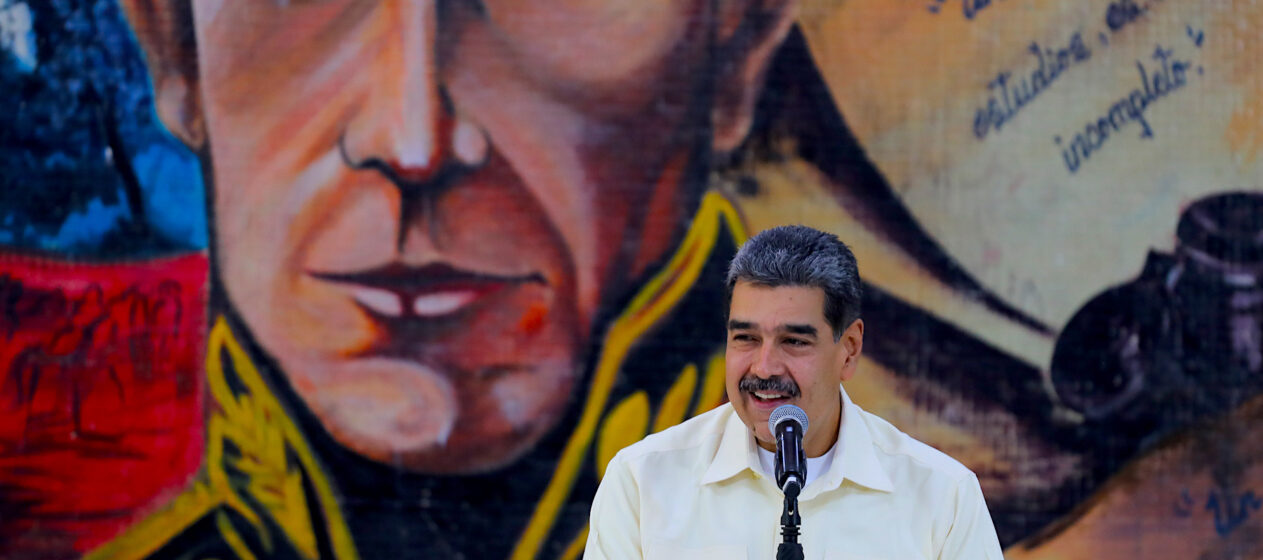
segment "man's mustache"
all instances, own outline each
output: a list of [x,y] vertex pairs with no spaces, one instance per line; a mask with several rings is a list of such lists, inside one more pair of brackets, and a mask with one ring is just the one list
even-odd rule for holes
[[791,398],[796,398],[800,396],[800,391],[798,385],[791,379],[785,376],[776,376],[768,378],[762,378],[752,375],[747,375],[739,381],[738,387],[741,391],[750,392],[781,393],[787,395]]

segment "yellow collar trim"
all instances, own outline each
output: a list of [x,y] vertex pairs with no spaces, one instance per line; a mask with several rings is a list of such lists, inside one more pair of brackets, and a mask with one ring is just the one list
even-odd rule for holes
[[[230,508],[252,524],[264,548],[273,549],[275,544],[262,516],[242,498],[247,497],[259,504],[302,558],[314,560],[320,557],[309,507],[315,505],[321,509],[335,559],[358,560],[358,555],[331,486],[303,436],[262,379],[257,368],[223,317],[219,317],[211,329],[207,348],[206,369],[210,400],[207,424],[207,447],[202,469],[190,488],[170,503],[93,553],[88,558],[141,558],[151,554],[205,515],[215,515],[220,534],[233,549],[245,550],[241,539],[216,509]],[[317,503],[308,505],[303,487],[304,476],[314,489]],[[245,475],[246,485],[230,482],[229,471]],[[225,454],[225,443],[232,445],[232,452]]]
[[589,448],[621,366],[634,342],[676,305],[696,282],[719,237],[722,225],[726,224],[738,244],[743,243],[747,236],[742,220],[732,203],[716,191],[707,191],[681,244],[665,267],[649,280],[610,327],[596,368],[593,373],[589,394],[578,425],[568,441],[552,477],[529,522],[510,557],[514,560],[528,560],[536,557],[574,483]]
[[[117,538],[87,555],[89,559],[144,558],[216,508],[229,507],[255,526],[265,548],[274,546],[259,514],[242,499],[241,491],[266,508],[267,514],[304,559],[317,559],[318,550],[302,483],[305,476],[315,492],[336,559],[358,560],[356,549],[333,490],[304,437],[263,380],[257,368],[222,316],[218,318],[210,331],[205,365],[210,396],[207,436],[207,453],[202,470],[189,489]],[[718,192],[707,191],[680,246],[663,269],[653,276],[609,327],[579,424],[569,439],[551,479],[510,558],[527,559],[536,557],[573,485],[591,443],[620,368],[636,340],[666,315],[693,288],[725,225],[739,245],[748,235],[736,208]],[[240,536],[217,517],[225,542],[242,548]],[[232,486],[228,470],[245,474],[248,481],[244,488]],[[224,442],[232,443],[234,453],[225,454]]]

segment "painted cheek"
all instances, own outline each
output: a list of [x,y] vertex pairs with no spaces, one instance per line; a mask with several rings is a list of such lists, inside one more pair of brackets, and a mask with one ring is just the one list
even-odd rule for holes
[[541,303],[537,303],[530,306],[522,316],[517,324],[520,331],[527,335],[533,335],[538,333],[544,325],[549,310],[547,306]]
[[314,394],[316,390],[316,386],[310,378],[306,377],[291,377],[290,380],[301,394],[309,395]]

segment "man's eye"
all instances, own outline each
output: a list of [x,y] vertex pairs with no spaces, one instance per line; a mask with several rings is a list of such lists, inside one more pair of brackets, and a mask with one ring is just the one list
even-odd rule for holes
[[810,345],[808,341],[801,339],[792,338],[788,339],[785,339],[785,344],[792,346],[805,346]]
[[732,341],[739,342],[747,342],[755,340],[751,335],[739,333],[732,335]]

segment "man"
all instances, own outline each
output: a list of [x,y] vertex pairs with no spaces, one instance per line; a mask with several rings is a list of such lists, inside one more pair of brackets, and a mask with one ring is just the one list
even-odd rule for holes
[[[927,301],[987,300],[924,235],[853,142],[797,33],[780,46],[793,2],[746,0],[552,3],[456,0],[421,3],[330,1],[191,2],[123,0],[147,53],[160,113],[170,130],[200,154],[214,188],[213,280],[182,283],[193,307],[211,293],[206,461],[202,461],[196,434],[197,385],[178,406],[185,431],[171,432],[170,403],[157,403],[97,358],[72,360],[51,350],[0,389],[39,395],[69,378],[64,396],[99,418],[121,407],[138,419],[130,436],[162,431],[167,453],[150,443],[129,448],[43,419],[59,448],[22,447],[23,427],[0,420],[0,432],[19,434],[18,454],[43,455],[39,468],[7,464],[0,499],[0,554],[30,551],[3,530],[22,523],[30,540],[43,541],[64,522],[103,527],[74,542],[78,550],[94,547],[135,517],[136,505],[84,497],[119,486],[167,501],[196,462],[204,469],[187,492],[101,552],[101,557],[236,542],[250,548],[299,546],[309,556],[356,551],[365,556],[413,555],[556,556],[582,548],[589,499],[607,460],[621,445],[715,404],[724,388],[709,359],[721,313],[705,286],[744,225],[756,229],[790,216],[845,231],[842,221],[814,214],[838,201],[888,246],[847,236],[868,253],[867,327],[884,332],[865,349],[874,366],[847,389],[862,402],[916,435],[943,447],[978,471],[1006,542],[1031,533],[1083,493],[1081,451],[1070,438],[1053,438],[1037,360],[1024,365],[988,346],[986,332],[1012,334],[1016,321],[979,330],[953,305],[921,312]],[[861,24],[826,36],[864,46],[857,63],[841,63],[813,47],[815,59],[867,89],[857,70],[890,68],[866,56],[882,38],[859,39],[858,29],[891,30],[847,3]],[[712,163],[780,159],[787,150],[792,203],[778,207],[764,196],[778,187],[767,175],[734,177]],[[758,135],[754,157],[729,153],[743,135],[769,53],[777,50],[753,130],[789,131],[793,143]],[[18,277],[26,287],[82,284],[84,264],[74,261],[55,279],[40,265]],[[721,198],[704,192],[704,173],[713,167],[745,204],[739,221]],[[957,291],[925,291],[924,271],[877,264],[904,259],[934,265]],[[152,331],[175,335],[199,354],[202,330],[157,324]],[[100,384],[50,373],[68,364],[93,370]],[[202,277],[207,262],[199,253],[179,278]],[[147,474],[170,455],[182,459],[162,477]],[[850,115],[886,115],[885,104],[862,104]],[[28,289],[12,308],[24,312],[40,292]],[[141,269],[146,277],[173,276],[169,265]],[[51,18],[36,18],[41,27],[85,28]],[[182,382],[202,378],[201,366],[180,369]],[[127,275],[107,270],[122,291],[134,287]],[[23,333],[38,340],[38,321],[26,320]],[[835,199],[802,195],[837,186]]]
[[[675,272],[703,269],[721,236],[734,236],[732,209],[704,193],[712,153],[731,152],[747,135],[765,67],[794,20],[794,1],[713,0],[581,3],[559,10],[551,3],[497,0],[277,2],[127,1],[123,5],[147,56],[158,113],[169,130],[200,155],[212,184],[212,325],[207,353],[207,447],[203,470],[184,494],[96,553],[103,558],[188,553],[345,557],[557,555],[582,532],[589,494],[570,488],[595,486],[591,450],[607,402],[636,390],[611,383],[615,372],[627,383],[630,344],[658,320],[618,322],[620,309],[642,309],[658,319],[681,301],[691,282]],[[690,349],[716,340],[676,344],[682,366],[707,357]],[[649,379],[655,399],[670,385],[669,380]],[[634,291],[654,274],[670,280]],[[594,332],[606,335],[606,348],[596,354]]]
[[[788,95],[759,96],[771,58],[793,52],[779,71],[793,94],[821,86],[800,37],[789,35],[797,6],[790,0],[601,1],[567,4],[479,1],[196,2],[123,0],[128,18],[147,55],[157,111],[167,128],[199,155],[211,185],[211,285],[188,284],[190,293],[210,292],[205,451],[200,471],[185,492],[97,551],[100,558],[205,552],[340,557],[401,555],[560,556],[582,548],[590,496],[610,456],[622,445],[716,405],[722,398],[722,368],[712,367],[720,325],[723,296],[708,288],[745,230],[726,198],[706,189],[717,161],[729,160],[752,126],[770,127],[768,103],[843,127]],[[819,150],[835,172],[870,187],[885,187],[853,142]],[[107,518],[118,524],[135,510],[128,508]]]
[[841,551],[854,557],[1001,559],[1001,550],[976,477],[960,463],[900,432],[885,421],[858,408],[837,384],[853,377],[863,345],[864,322],[859,318],[861,286],[854,255],[836,236],[801,226],[782,226],[759,233],[740,248],[726,276],[730,299],[726,359],[727,404],[624,449],[612,459],[593,503],[586,558],[757,558],[775,555],[782,499],[773,474],[775,439],[766,422],[773,409],[784,404],[796,404],[808,414],[809,425],[803,441],[807,462],[807,482],[800,497],[803,549],[809,558]]

